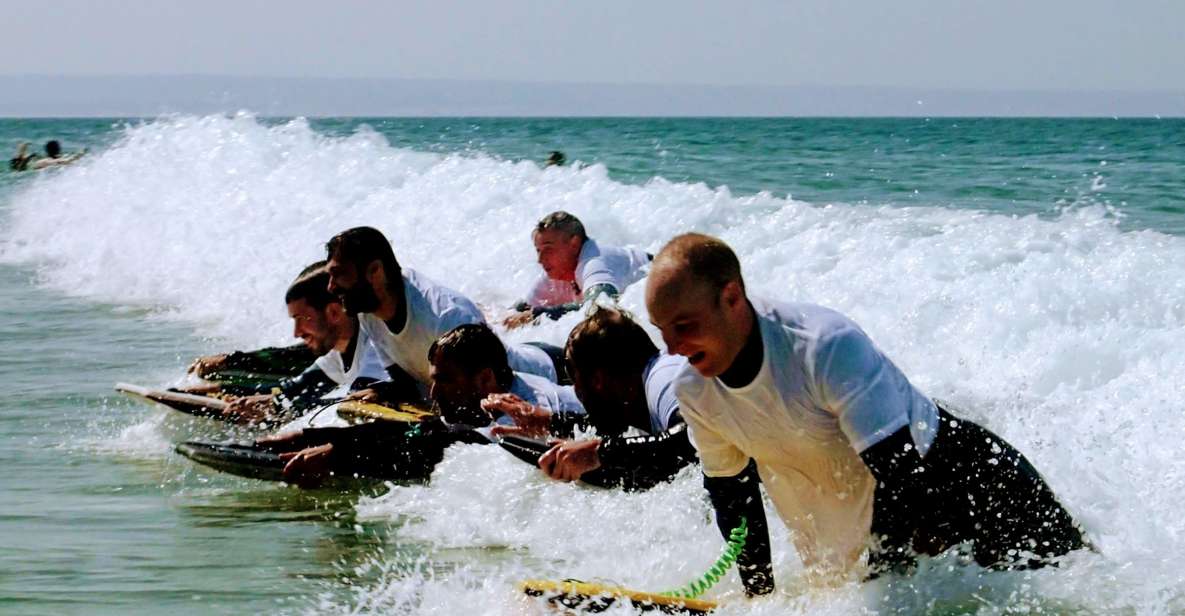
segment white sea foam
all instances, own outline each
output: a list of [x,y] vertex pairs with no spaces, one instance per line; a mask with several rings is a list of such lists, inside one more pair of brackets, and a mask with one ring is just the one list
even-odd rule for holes
[[[1185,468],[1178,443],[1185,432],[1185,240],[1148,231],[1122,232],[1102,207],[1071,209],[1054,219],[1000,216],[965,210],[813,204],[656,179],[642,186],[614,182],[602,166],[548,169],[481,156],[448,156],[391,148],[381,136],[365,129],[345,138],[321,137],[300,120],[272,127],[244,115],[171,118],[129,128],[120,142],[73,168],[36,180],[13,197],[0,246],[0,259],[36,265],[46,286],[94,300],[158,308],[165,316],[193,324],[195,333],[239,346],[286,341],[288,330],[280,297],[287,283],[305,264],[323,256],[323,244],[333,233],[356,224],[376,225],[391,237],[400,261],[472,296],[492,314],[521,295],[538,273],[528,235],[534,220],[555,208],[573,211],[600,241],[657,250],[674,232],[697,230],[719,235],[738,250],[753,293],[826,304],[852,315],[925,392],[952,400],[1027,453],[1103,552],[1074,556],[1061,570],[992,575],[934,560],[913,579],[816,592],[795,589],[796,563],[783,529],[775,537],[781,593],[776,599],[729,607],[740,613],[856,612],[861,610],[1002,612],[1007,607],[1161,613],[1185,611],[1185,585],[1176,563],[1185,549]],[[492,448],[452,451],[430,487],[397,487],[388,497],[363,503],[361,513],[405,522],[396,539],[428,544],[432,568],[391,567],[382,585],[361,591],[355,603],[317,609],[377,611],[391,607],[426,613],[457,613],[451,607],[491,605],[494,612],[517,613],[534,608],[510,598],[509,581],[530,575],[603,577],[646,587],[670,586],[695,577],[721,548],[693,473],[648,494],[623,496],[550,483]],[[560,343],[577,316],[511,336]],[[639,285],[624,294],[623,303],[644,317]],[[722,590],[735,603],[737,584],[731,576]]]

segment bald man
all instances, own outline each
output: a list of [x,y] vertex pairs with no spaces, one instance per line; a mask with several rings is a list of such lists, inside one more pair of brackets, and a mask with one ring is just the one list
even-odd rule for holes
[[[1081,531],[1028,461],[1002,439],[974,423],[954,417],[949,406],[923,396],[855,323],[833,310],[812,304],[774,302],[748,296],[736,255],[722,240],[699,234],[685,234],[667,244],[653,262],[646,292],[646,305],[670,352],[685,356],[689,365],[676,380],[676,395],[703,465],[705,481],[722,533],[737,525],[741,516],[754,518],[762,503],[756,482],[743,480],[751,457],[781,518],[793,532],[796,549],[811,573],[831,578],[861,571],[861,558],[867,550],[868,573],[908,572],[916,565],[915,554],[936,555],[957,544],[970,542],[976,562],[990,568],[1036,568],[1086,544]],[[764,594],[774,588],[767,554],[748,554],[740,574],[749,594]]]

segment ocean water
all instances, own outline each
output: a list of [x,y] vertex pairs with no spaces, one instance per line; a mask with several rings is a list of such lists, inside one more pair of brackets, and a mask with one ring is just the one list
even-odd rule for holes
[[[391,238],[400,261],[468,294],[496,317],[539,275],[528,236],[534,220],[555,208],[573,211],[599,240],[656,250],[674,233],[695,229],[722,237],[737,250],[753,293],[825,304],[853,316],[925,393],[953,401],[1030,457],[1100,549],[1038,572],[989,573],[945,557],[925,561],[916,576],[826,589],[808,588],[784,527],[773,524],[778,594],[747,602],[732,573],[712,592],[726,614],[1172,614],[1185,613],[1185,463],[1180,455],[1185,419],[1185,120],[799,119],[265,119],[239,115],[131,120],[0,120],[0,151],[51,138],[91,152],[76,166],[34,174],[0,173],[0,384],[0,613],[45,613],[546,613],[513,589],[523,577],[600,579],[660,591],[701,575],[722,548],[694,470],[648,493],[627,495],[553,482],[494,448],[456,447],[425,486],[382,486],[362,494],[307,491],[207,472],[170,452],[177,439],[235,436],[231,428],[138,404],[112,394],[114,381],[173,384],[195,354],[290,341],[281,292],[331,235],[355,224],[375,225]],[[509,336],[562,343],[576,316]],[[537,164],[554,148],[567,152],[570,166],[544,169]],[[639,285],[621,299],[645,321]]]

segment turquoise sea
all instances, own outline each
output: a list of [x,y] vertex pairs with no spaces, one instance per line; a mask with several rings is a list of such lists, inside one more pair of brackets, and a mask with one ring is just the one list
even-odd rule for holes
[[[470,295],[494,318],[525,291],[538,272],[528,234],[535,220],[555,208],[572,211],[600,241],[657,250],[672,234],[695,229],[721,236],[737,250],[753,293],[830,305],[853,316],[926,393],[954,401],[1026,453],[1088,532],[1101,553],[1072,555],[1059,569],[992,574],[944,557],[925,562],[916,577],[810,590],[784,528],[774,528],[777,596],[746,602],[732,574],[712,592],[726,614],[1095,614],[1185,614],[1185,465],[1180,452],[1185,423],[1185,119],[280,119],[233,115],[87,120],[0,119],[0,153],[52,138],[89,154],[76,166],[37,173],[0,173],[0,430],[0,614],[241,613],[545,614],[513,589],[523,577],[602,579],[655,591],[680,585],[703,573],[721,548],[695,471],[646,494],[624,495],[553,482],[491,447],[454,447],[427,486],[382,485],[363,492],[306,491],[209,472],[172,453],[171,443],[191,438],[244,436],[221,425],[138,404],[111,391],[117,380],[161,386],[179,382],[194,355],[291,341],[282,290],[335,232],[361,223],[379,227],[391,238],[400,261]],[[575,316],[507,337],[562,343]],[[644,318],[640,287],[632,287],[621,302]],[[550,150],[566,152],[567,167],[541,168]]]

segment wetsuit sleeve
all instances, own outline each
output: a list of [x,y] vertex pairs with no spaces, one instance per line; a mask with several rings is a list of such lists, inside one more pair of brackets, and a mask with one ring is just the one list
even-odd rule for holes
[[586,303],[594,300],[602,294],[607,294],[610,298],[615,299],[619,296],[619,291],[614,284],[607,283],[592,284],[584,290],[582,301]]
[[282,380],[278,386],[281,402],[288,406],[299,409],[315,406],[321,397],[333,390],[338,385],[326,373],[314,365],[295,377]]
[[306,442],[312,444],[333,443],[333,448],[330,457],[330,467],[339,475],[361,475],[373,477],[394,477],[403,476],[426,477],[443,457],[444,450],[454,443],[488,443],[487,439],[468,428],[450,429],[437,420],[427,420],[417,425],[380,421],[342,428],[307,428],[302,435]]
[[601,464],[601,474],[612,478],[627,490],[645,490],[671,479],[683,468],[698,458],[687,434],[686,425],[677,419],[678,423],[669,430],[653,436],[623,437],[604,437],[597,451]]
[[235,351],[229,354],[222,363],[221,369],[252,372],[264,375],[272,374],[291,375],[297,375],[317,357],[303,342],[286,347],[267,347],[251,351]]
[[824,407],[836,415],[842,430],[858,454],[908,424],[912,393],[909,383],[863,332],[854,327],[847,327],[819,341],[815,362],[815,385]]
[[880,545],[870,551],[868,564],[871,578],[886,572],[908,573],[917,565],[912,550],[912,531],[916,522],[916,512],[929,509],[927,503],[923,502],[924,487],[922,483],[927,475],[922,472],[922,460],[914,446],[908,427],[904,427],[859,454],[876,481],[873,518],[870,531]]
[[385,368],[390,380],[372,383],[368,388],[374,390],[381,401],[393,402],[417,400],[422,397],[420,393],[417,381],[401,367],[397,364],[391,364]]
[[747,520],[748,534],[744,547],[737,561],[739,574],[747,594],[751,596],[768,594],[774,590],[774,582],[770,552],[768,527],[759,487],[760,481],[754,464],[751,460],[741,473],[730,477],[704,477],[704,484],[716,514],[717,525],[726,542],[732,529],[740,525],[742,516]]
[[553,320],[557,320],[563,315],[580,309],[582,304],[576,303],[568,303],[554,306],[538,306],[531,308],[532,316],[536,317],[544,315]]
[[549,423],[548,430],[550,434],[557,436],[571,436],[578,430],[587,430],[590,426],[588,417],[586,413],[579,413],[564,411],[558,411],[552,413]]
[[605,283],[603,284],[598,284],[586,289],[581,302],[574,302],[551,306],[536,306],[531,309],[532,315],[536,317],[545,315],[554,320],[558,319],[564,314],[578,310],[585,304],[596,299],[599,295],[606,294],[615,299],[618,297],[618,290],[613,285]]

